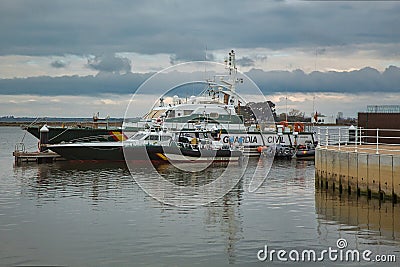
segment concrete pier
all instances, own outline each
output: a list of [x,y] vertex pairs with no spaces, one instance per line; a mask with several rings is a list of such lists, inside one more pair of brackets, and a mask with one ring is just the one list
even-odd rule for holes
[[320,188],[352,194],[364,194],[370,197],[376,197],[382,199],[391,199],[395,203],[400,195],[400,152],[389,147],[383,148],[377,155],[375,147],[366,145],[360,146],[355,151],[354,146],[349,147],[343,146],[339,147],[335,146],[323,146],[316,149],[315,159],[316,179],[316,186]]

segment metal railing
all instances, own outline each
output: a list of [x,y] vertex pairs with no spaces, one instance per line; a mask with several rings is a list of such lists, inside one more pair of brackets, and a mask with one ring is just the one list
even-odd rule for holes
[[351,127],[317,127],[318,147],[324,148],[333,147],[334,149],[358,152],[374,152],[375,154],[395,152],[400,152],[400,129],[369,129],[351,126]]

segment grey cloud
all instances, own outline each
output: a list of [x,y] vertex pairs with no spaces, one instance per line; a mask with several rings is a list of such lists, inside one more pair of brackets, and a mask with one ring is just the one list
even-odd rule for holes
[[215,59],[214,55],[212,53],[208,52],[203,48],[203,50],[199,49],[199,50],[185,50],[174,54],[170,56],[170,65],[174,65],[180,62],[195,61],[205,61],[203,60],[210,61],[214,61]]
[[61,60],[56,60],[52,62],[51,63],[50,65],[54,68],[64,68],[68,65],[65,61]]
[[248,57],[243,57],[237,60],[236,61],[237,64],[244,67],[254,66],[255,62],[256,61]]
[[279,92],[322,92],[353,93],[390,92],[400,92],[400,68],[394,66],[390,66],[382,74],[375,69],[369,67],[358,70],[347,72],[314,72],[307,74],[300,70],[291,72],[285,71],[273,71],[267,72],[260,70],[253,69],[246,74],[253,79],[264,93]]
[[0,15],[0,55],[15,54],[19,55],[110,54],[118,52],[133,52],[149,54],[162,53],[174,54],[172,61],[203,59],[196,51],[204,51],[205,44],[212,44],[211,48],[215,50],[231,48],[251,48],[264,47],[274,49],[281,49],[291,47],[305,47],[309,48],[358,44],[395,44],[400,42],[400,32],[397,27],[400,23],[400,5],[395,2],[368,3],[364,2],[332,2],[322,1],[318,2],[278,1],[273,2],[257,1],[250,4],[246,1],[232,0],[228,5],[224,2],[207,0],[201,1],[96,1],[92,0],[48,1],[43,0],[27,1],[4,0],[1,4]]
[[256,58],[256,60],[263,62],[267,61],[268,60],[268,56],[264,55],[257,55]]
[[129,73],[122,75],[110,73],[108,75],[86,76],[85,77],[75,76],[50,77],[48,76],[12,79],[0,79],[0,94],[9,95],[20,95],[24,94],[37,95],[49,95],[53,96],[58,95],[82,95],[91,96],[110,93],[117,94],[129,94],[134,93],[141,83],[147,79],[152,74],[137,74]]
[[[305,93],[314,92],[361,93],[389,92],[398,93],[400,90],[400,68],[391,66],[381,73],[372,68],[364,68],[360,70],[345,72],[314,72],[307,74],[300,70],[291,72],[287,71],[266,71],[254,69],[246,73],[259,87],[263,93],[267,95],[276,92],[300,92]],[[53,77],[40,77],[5,79],[0,79],[0,94],[7,95],[18,95],[22,94],[39,95],[96,95],[112,93],[113,94],[133,94],[137,89],[146,79],[150,77],[153,73],[140,74],[138,73],[129,73],[122,75],[108,72],[107,75],[88,76],[84,77],[75,76]],[[140,93],[157,94],[162,94],[166,90],[170,88],[168,84],[173,84],[173,81],[178,81],[183,74],[176,72],[171,72],[165,77],[161,77],[160,82],[147,91]],[[199,80],[198,77],[203,77],[205,73],[197,74],[184,73],[188,79]]]
[[118,57],[114,55],[106,55],[102,56],[93,58],[89,58],[88,61],[87,66],[92,69],[95,70],[102,72],[115,73],[122,74],[131,72],[131,62],[129,59],[125,58]]

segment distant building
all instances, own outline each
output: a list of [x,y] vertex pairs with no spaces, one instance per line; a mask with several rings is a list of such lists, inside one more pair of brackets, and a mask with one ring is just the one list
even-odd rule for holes
[[377,129],[375,128],[384,129],[400,129],[400,105],[377,105],[373,106],[367,106],[367,112],[358,112],[358,126],[363,128],[370,129]]
[[367,108],[367,113],[400,113],[400,105],[368,105]]
[[343,119],[343,112],[338,112],[337,117],[338,121],[339,120]]
[[[367,107],[367,112],[358,112],[358,127],[361,127],[365,129],[380,129],[380,136],[383,136],[387,138],[382,138],[381,142],[388,143],[400,143],[400,138],[393,138],[398,136],[398,132],[389,131],[393,129],[400,130],[400,105],[372,105]],[[376,142],[375,138],[368,138],[365,142]],[[367,134],[371,134],[370,130]],[[388,131],[383,130],[387,129]]]
[[311,118],[311,122],[313,123],[320,124],[336,124],[336,117],[332,116],[328,116],[319,114],[318,115]]

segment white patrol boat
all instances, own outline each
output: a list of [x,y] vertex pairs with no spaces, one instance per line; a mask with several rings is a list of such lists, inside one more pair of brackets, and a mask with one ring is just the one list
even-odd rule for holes
[[235,88],[237,84],[245,82],[243,78],[236,78],[237,72],[234,52],[232,49],[226,61],[227,75],[217,75],[211,80],[205,82],[206,86],[202,93],[197,96],[191,96],[188,98],[181,98],[176,95],[172,97],[172,103],[166,104],[164,98],[160,98],[159,105],[150,110],[140,121],[133,121],[125,120],[122,127],[124,133],[128,136],[144,127],[151,127],[158,124],[172,131],[177,131],[194,129],[200,125],[202,129],[208,129],[225,144],[240,143],[244,148],[245,155],[252,156],[256,156],[260,154],[258,147],[264,147],[274,145],[293,147],[308,142],[315,143],[314,133],[305,131],[304,124],[298,123],[292,127],[287,122],[277,125],[274,121],[273,115],[270,111],[260,119],[259,113],[257,116],[257,110],[252,110],[247,106],[245,101],[241,96],[237,94]]

